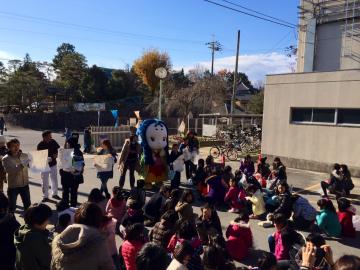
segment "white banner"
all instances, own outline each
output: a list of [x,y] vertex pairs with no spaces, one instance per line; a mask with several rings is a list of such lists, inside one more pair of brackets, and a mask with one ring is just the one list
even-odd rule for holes
[[216,136],[216,125],[212,125],[204,124],[203,125],[202,135],[205,136],[211,137]]
[[29,164],[30,170],[34,173],[49,172],[50,170],[50,168],[48,164],[48,150],[42,150],[38,151],[32,151],[28,153],[29,160]]
[[95,155],[94,158],[94,165],[96,168],[98,172],[107,172],[112,171],[114,163],[114,158],[110,155]]
[[72,167],[72,157],[73,149],[66,149],[60,148],[58,152],[58,153],[60,164],[59,168],[64,169],[71,169]]

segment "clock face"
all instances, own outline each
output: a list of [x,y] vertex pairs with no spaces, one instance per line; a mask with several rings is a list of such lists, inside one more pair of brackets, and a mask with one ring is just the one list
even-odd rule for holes
[[161,79],[163,79],[167,76],[167,72],[165,68],[161,67],[159,69],[158,67],[155,71],[155,75]]

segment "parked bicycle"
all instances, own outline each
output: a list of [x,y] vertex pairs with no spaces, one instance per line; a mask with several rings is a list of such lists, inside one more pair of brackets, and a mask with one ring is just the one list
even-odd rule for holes
[[221,155],[225,155],[229,161],[236,161],[240,157],[241,151],[241,149],[240,144],[232,143],[230,143],[223,146],[223,145],[214,146],[210,148],[210,154],[213,158],[217,158],[221,156]]

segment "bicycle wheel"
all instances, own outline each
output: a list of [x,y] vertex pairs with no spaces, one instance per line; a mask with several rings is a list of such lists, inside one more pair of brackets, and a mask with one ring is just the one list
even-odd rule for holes
[[231,161],[237,161],[238,157],[238,154],[236,149],[235,148],[231,148],[227,150],[226,153],[227,158]]
[[211,147],[210,151],[210,155],[214,158],[218,158],[220,156],[221,152],[220,148],[217,146],[213,146],[215,147]]

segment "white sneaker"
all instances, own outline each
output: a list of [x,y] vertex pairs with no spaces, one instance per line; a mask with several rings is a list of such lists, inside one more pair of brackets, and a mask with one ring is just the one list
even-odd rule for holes
[[237,213],[238,211],[238,210],[234,208],[230,208],[232,209],[228,210],[229,213]]

